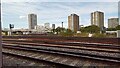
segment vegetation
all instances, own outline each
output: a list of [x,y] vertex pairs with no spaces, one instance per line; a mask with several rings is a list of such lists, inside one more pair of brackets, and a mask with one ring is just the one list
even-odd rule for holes
[[85,33],[81,32],[83,33],[77,33],[73,36],[82,37],[88,37],[89,33]]
[[54,34],[56,32],[57,35],[66,36],[73,36],[74,35],[74,31],[73,33],[70,29],[60,28],[62,27],[57,27],[57,28],[52,30]]
[[[95,25],[90,25],[92,26],[81,27],[80,29],[81,33],[77,33],[73,32],[69,29],[61,28],[62,27],[57,27],[57,28],[52,30],[54,34],[56,32],[57,35],[64,36],[71,36],[84,37],[88,37],[89,33],[93,34],[92,38],[93,37],[116,37],[116,34],[109,34],[103,33],[105,32],[100,33],[100,28],[99,27]],[[115,28],[109,28],[106,30],[110,31],[113,31],[120,30],[120,25],[119,25]]]
[[81,32],[88,33],[99,33],[100,32],[100,28],[99,27],[95,25],[90,25],[92,26],[82,27],[81,30],[80,28]]
[[120,26],[119,24],[116,28],[116,30],[120,30]]
[[65,36],[73,36],[74,35],[74,31],[73,33],[70,29],[65,29],[64,31],[60,33],[60,35]]
[[92,36],[94,37],[98,37],[102,38],[107,37],[107,35],[98,33],[97,33]]
[[116,31],[116,28],[108,28],[107,31]]
[[107,31],[113,31],[120,30],[120,25],[119,25],[115,28],[108,28]]
[[54,34],[54,32],[58,32],[56,33],[58,34],[65,30],[65,28],[57,27],[57,28],[52,30]]

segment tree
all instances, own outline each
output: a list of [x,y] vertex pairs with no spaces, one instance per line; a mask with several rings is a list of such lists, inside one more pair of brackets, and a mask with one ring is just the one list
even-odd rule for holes
[[60,33],[60,35],[65,36],[73,36],[74,35],[74,31],[73,33],[70,29],[65,29],[64,31]]
[[120,30],[120,25],[119,25],[117,26],[115,27],[117,28],[109,28],[106,30],[110,31],[113,31]]
[[107,31],[116,31],[116,28],[107,28]]
[[82,32],[86,32],[85,27],[81,27],[80,30]]
[[82,27],[80,30],[82,31],[80,32],[92,33],[99,33],[100,32],[100,28],[99,27],[95,25],[91,25],[91,26]]
[[65,30],[65,28],[58,27],[53,31],[57,32],[58,35],[60,32],[64,32]]
[[120,30],[120,26],[119,24],[116,28],[116,30]]
[[73,31],[69,29],[66,29],[67,34],[68,33],[71,33]]

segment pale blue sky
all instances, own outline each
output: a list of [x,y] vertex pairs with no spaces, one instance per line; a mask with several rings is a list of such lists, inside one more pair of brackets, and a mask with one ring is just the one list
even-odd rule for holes
[[[96,11],[100,11],[104,12],[105,16],[105,27],[107,27],[107,19],[113,17],[118,17],[118,2],[69,2],[71,1],[67,2],[68,0],[65,0],[66,2],[3,2],[2,5],[2,28],[8,28],[8,25],[11,23],[15,25],[15,28],[28,28],[28,23],[27,16],[29,13],[33,13],[37,14],[38,18],[38,25],[42,25],[47,22],[51,24],[56,24],[56,26],[61,26],[61,22],[64,22],[64,27],[68,28],[67,27],[67,20],[68,16],[72,13],[74,13],[80,16],[79,19],[80,17],[80,25],[82,25],[86,26],[90,25],[90,13]],[[48,1],[52,1],[50,0],[45,0]],[[80,0],[75,0],[78,1]],[[56,1],[58,0],[54,0]]]
[[2,2],[118,2],[120,0],[2,0]]

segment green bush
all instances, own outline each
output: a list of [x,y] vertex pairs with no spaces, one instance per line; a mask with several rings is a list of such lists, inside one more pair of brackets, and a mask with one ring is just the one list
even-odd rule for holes
[[60,35],[63,36],[73,36],[75,34],[71,32],[61,32]]
[[107,35],[98,33],[97,33],[92,36],[94,37],[98,37],[102,38],[107,37]]
[[88,37],[88,33],[77,33],[79,34],[75,34],[74,36],[83,37]]

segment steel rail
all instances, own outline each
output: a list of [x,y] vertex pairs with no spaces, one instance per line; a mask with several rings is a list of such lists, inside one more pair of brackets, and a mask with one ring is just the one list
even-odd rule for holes
[[112,57],[101,56],[88,54],[80,53],[69,52],[63,51],[53,50],[47,49],[33,48],[29,47],[15,46],[4,46],[4,48],[18,49],[16,50],[20,49],[19,50],[34,51],[37,52],[50,53],[58,54],[65,55],[78,57],[87,58],[95,60],[103,61],[104,62],[105,61],[115,63],[120,63],[120,58]]

